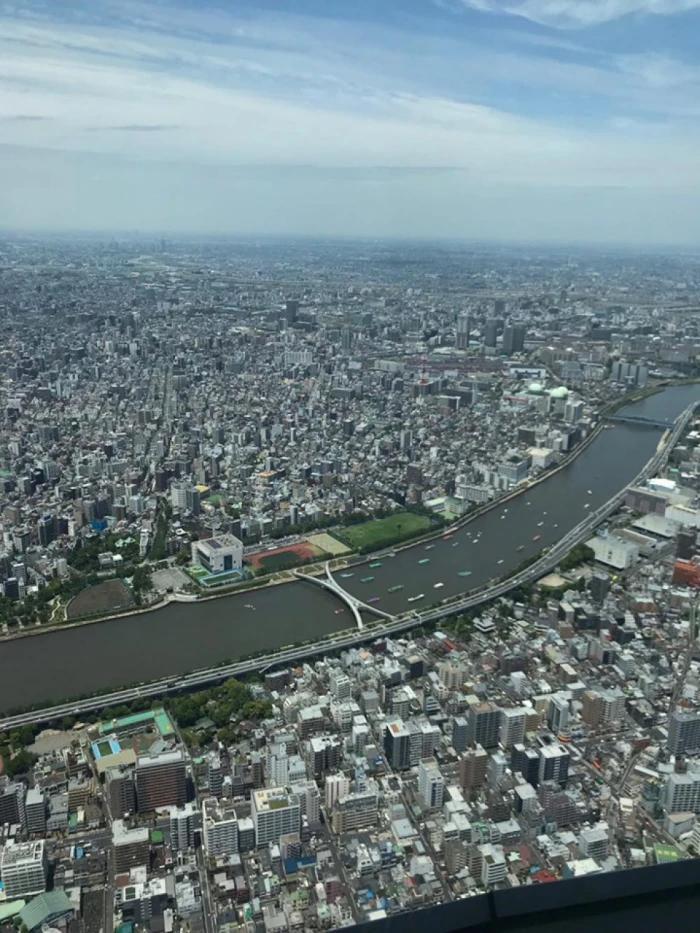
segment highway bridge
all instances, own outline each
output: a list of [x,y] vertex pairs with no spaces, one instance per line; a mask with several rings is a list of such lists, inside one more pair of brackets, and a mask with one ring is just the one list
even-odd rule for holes
[[361,610],[393,622],[395,617],[371,604],[364,602],[348,592],[333,577],[330,567],[330,562],[327,561],[324,566],[325,576],[308,574],[297,569],[293,571],[297,579],[305,580],[330,591],[345,603],[350,609],[353,614],[359,631],[364,630],[364,624],[361,615]]
[[612,414],[605,416],[604,420],[614,423],[619,423],[665,429],[673,427],[673,421],[660,420],[639,415],[620,415]]
[[522,571],[493,585],[488,584],[465,595],[423,611],[415,611],[375,626],[337,634],[308,645],[285,648],[269,655],[172,677],[114,692],[6,717],[0,720],[0,731],[9,731],[27,724],[38,724],[60,719],[65,716],[77,716],[109,706],[125,704],[140,698],[149,698],[186,690],[196,689],[234,677],[241,677],[254,672],[294,663],[319,655],[344,649],[369,640],[400,634],[424,623],[434,621],[467,611],[477,606],[506,594],[519,586],[537,579],[553,569],[571,549],[591,536],[595,529],[621,505],[629,487],[640,485],[661,469],[700,404],[696,402],[687,408],[676,421],[673,430],[666,443],[660,447],[632,482],[586,518],[551,547],[535,562]]

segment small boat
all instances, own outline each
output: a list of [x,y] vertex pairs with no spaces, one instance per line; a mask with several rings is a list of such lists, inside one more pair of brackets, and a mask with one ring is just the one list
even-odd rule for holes
[[334,614],[340,614],[344,612],[344,610],[343,608],[339,608],[337,609],[336,609]]
[[539,541],[541,537],[541,535],[537,534],[539,535],[535,535],[532,540],[535,541]]
[[360,582],[365,583],[366,583],[370,582],[374,580],[374,576],[368,576],[361,578]]
[[453,548],[459,546],[459,541],[457,541],[452,544],[452,546]]
[[592,495],[592,490],[588,489],[590,490],[587,491],[588,495]]
[[453,535],[451,534],[447,534],[443,536],[443,540],[451,540],[453,537]]
[[526,501],[526,506],[529,506],[530,505],[530,501]]
[[523,551],[525,546],[523,545],[519,546],[517,549],[518,552]]
[[553,527],[556,528],[558,528],[558,524],[556,523],[554,523]]
[[584,509],[588,509],[590,507],[590,503],[586,503],[584,506]]
[[373,569],[378,568],[382,566],[382,564],[380,561],[376,561],[369,564],[370,569]]
[[501,520],[505,519],[505,514],[503,514],[500,516]]
[[466,577],[470,576],[472,572],[467,570],[463,571],[458,571],[458,576],[462,577]]
[[415,602],[424,598],[425,594],[418,594],[417,596],[411,597],[408,598],[408,602],[411,603]]
[[340,573],[341,578],[345,578],[346,579],[350,578],[354,576],[354,573],[350,572]]
[[255,610],[256,607],[252,604],[245,604],[245,608],[251,610]]
[[500,559],[498,562],[499,565],[504,563],[504,559]]
[[420,559],[418,562],[419,565],[423,565],[429,563],[431,559],[427,558],[422,558],[424,559]]
[[368,604],[372,604],[377,602],[381,599],[380,598],[379,596],[373,596],[367,600]]
[[444,583],[443,582],[439,582],[435,584],[434,585],[434,589],[438,589],[444,587]]
[[546,510],[541,514],[546,515],[547,515],[547,511]]
[[391,551],[388,555],[388,557],[392,558],[396,557],[396,553],[395,551]]
[[542,521],[537,524],[537,527],[542,527],[544,524],[544,522]]
[[433,544],[428,544],[430,545],[426,545],[424,549],[427,551],[427,550],[431,550],[434,549],[435,545]]
[[388,593],[392,593],[397,592],[403,589],[405,585],[401,584],[400,584],[393,586],[388,589]]

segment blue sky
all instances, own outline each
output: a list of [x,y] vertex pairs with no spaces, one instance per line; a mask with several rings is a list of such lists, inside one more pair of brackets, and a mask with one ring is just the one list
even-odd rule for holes
[[421,236],[617,242],[700,243],[700,0],[291,0],[193,2],[186,0],[34,0],[0,4],[0,171],[13,182],[0,188],[0,227]]

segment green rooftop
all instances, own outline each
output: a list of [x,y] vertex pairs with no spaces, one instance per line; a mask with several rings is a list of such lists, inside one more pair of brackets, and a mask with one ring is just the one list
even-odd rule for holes
[[658,843],[654,845],[654,851],[657,864],[662,864],[674,862],[679,860],[681,856],[679,850],[673,846]]
[[168,715],[162,707],[157,709],[144,711],[99,724],[98,729],[101,735],[109,734],[115,731],[126,729],[153,721],[162,737],[166,737],[174,734],[174,728]]
[[31,900],[19,913],[20,921],[31,931],[39,928],[44,924],[49,924],[53,921],[72,912],[72,903],[64,891],[60,889],[50,892],[46,892]]

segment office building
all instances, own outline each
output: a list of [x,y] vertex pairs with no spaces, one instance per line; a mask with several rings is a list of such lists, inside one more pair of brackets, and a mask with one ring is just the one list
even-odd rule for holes
[[258,848],[271,843],[278,844],[280,836],[299,832],[301,812],[298,799],[283,788],[276,788],[255,790],[251,796],[251,813],[255,829],[256,844]]
[[342,743],[337,735],[313,736],[309,741],[309,752],[308,759],[311,772],[317,780],[330,771],[334,771],[339,768],[342,756]]
[[349,794],[333,803],[332,822],[333,828],[336,833],[345,833],[354,831],[374,825],[377,820],[379,798],[376,791],[368,790]]
[[463,716],[456,716],[453,721],[452,746],[457,753],[462,752],[467,748],[469,740],[468,720]]
[[667,812],[689,812],[700,813],[700,773],[672,773],[668,778],[661,801]]
[[464,662],[454,659],[449,659],[438,663],[438,676],[440,681],[448,690],[452,691],[459,690],[463,685],[467,675],[467,668]]
[[523,351],[526,337],[526,326],[523,324],[507,324],[504,329],[502,346],[504,354],[509,356],[515,353]]
[[198,823],[199,815],[193,805],[189,803],[182,807],[172,807],[169,814],[171,847],[175,851],[186,851],[194,848],[195,840],[195,829]]
[[133,771],[125,768],[112,768],[106,770],[105,777],[106,797],[110,814],[112,819],[122,819],[126,816],[136,814],[136,796],[134,775]]
[[207,784],[210,795],[217,798],[222,796],[223,788],[223,776],[221,764],[221,758],[217,752],[211,752],[207,758]]
[[558,734],[567,728],[569,720],[569,702],[568,698],[559,694],[555,694],[550,699],[547,711],[547,723],[552,732]]
[[444,788],[444,779],[439,769],[436,759],[432,758],[423,758],[420,763],[418,771],[418,787],[420,797],[425,807],[429,809],[441,808],[443,802]]
[[203,843],[206,855],[211,858],[216,857],[233,855],[239,851],[239,834],[237,814],[231,801],[221,801],[213,797],[205,799],[202,804],[203,838]]
[[524,779],[534,787],[538,784],[539,777],[540,759],[539,752],[533,748],[528,748],[521,744],[516,744],[513,748],[511,754],[511,768],[514,773],[521,774]]
[[497,339],[499,327],[499,321],[495,319],[489,319],[485,322],[483,334],[484,333],[483,343],[485,347],[491,348],[495,348],[497,344]]
[[44,840],[5,846],[0,863],[0,876],[2,880],[3,894],[8,901],[42,893],[46,890],[47,873],[48,867]]
[[464,752],[460,759],[460,784],[463,789],[470,791],[478,789],[485,782],[488,760],[488,753],[479,745],[476,749],[471,749]]
[[471,325],[470,316],[467,314],[462,314],[457,318],[455,341],[455,347],[458,349],[467,349],[469,346]]
[[140,813],[151,812],[161,807],[180,806],[186,803],[188,795],[186,767],[186,762],[182,750],[178,749],[158,755],[144,755],[137,758],[135,774],[137,807]]
[[243,550],[243,543],[233,535],[225,534],[203,540],[193,541],[191,546],[192,554],[192,562],[202,567],[211,574],[223,573],[242,570]]
[[23,784],[19,783],[7,783],[0,794],[0,824],[24,826],[26,821],[25,812],[25,788]]
[[479,745],[486,749],[497,748],[499,741],[501,710],[492,704],[484,703],[470,708],[468,716],[469,730],[469,745]]
[[405,770],[411,767],[411,733],[400,719],[385,724],[384,734],[384,749],[387,760],[392,768],[396,770]]
[[669,717],[668,726],[668,736],[667,743],[669,751],[674,755],[696,754],[700,749],[700,711],[674,710]]
[[594,859],[599,862],[604,861],[608,856],[610,848],[610,841],[607,824],[602,823],[594,827],[587,828],[581,831],[579,838],[579,847],[583,855]]
[[566,786],[568,778],[570,755],[568,751],[560,745],[554,744],[542,747],[539,752],[538,783],[546,781],[555,781],[562,787]]
[[25,812],[26,832],[29,834],[36,834],[45,833],[47,824],[46,803],[45,797],[42,790],[36,787],[30,789],[27,793],[25,803]]
[[149,830],[147,826],[131,829],[127,828],[122,820],[114,820],[112,824],[112,830],[115,860],[115,868],[118,873],[127,873],[131,868],[149,865],[150,853]]

